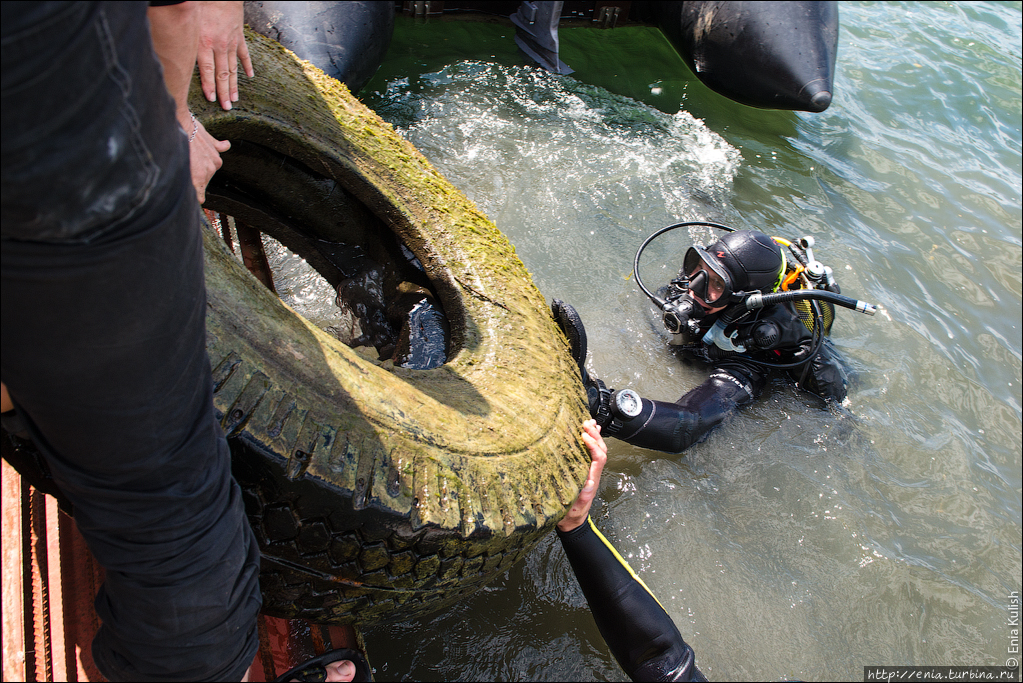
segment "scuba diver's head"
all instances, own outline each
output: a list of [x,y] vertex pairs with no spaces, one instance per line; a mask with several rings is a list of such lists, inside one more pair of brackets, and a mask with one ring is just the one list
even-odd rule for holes
[[767,235],[755,231],[744,230],[730,232],[707,247],[693,246],[686,253],[678,279],[674,280],[669,290],[675,292],[674,296],[669,294],[667,305],[663,310],[663,321],[674,337],[672,344],[687,345],[698,341],[721,310],[743,300],[747,294],[757,290],[763,293],[773,292],[780,286],[785,270],[785,260],[780,245]]
[[785,260],[780,245],[763,233],[747,230],[729,232],[706,248],[695,246],[691,247],[685,255],[681,276],[684,280],[688,280],[688,289],[693,296],[709,308],[721,308],[741,300],[745,294],[756,291],[767,294],[773,292],[780,286],[785,269]]
[[[731,353],[745,353],[745,346],[734,341],[739,332],[738,328],[753,311],[772,305],[793,301],[808,304],[813,311],[813,327],[800,309],[800,317],[817,338],[812,358],[830,327],[817,302],[823,301],[873,315],[878,307],[870,303],[842,296],[831,270],[815,259],[812,253],[813,237],[808,235],[793,243],[750,230],[736,231],[724,225],[701,221],[688,221],[667,226],[651,234],[639,248],[635,256],[633,274],[638,285],[650,300],[660,309],[665,327],[672,335],[671,345],[686,347],[703,344]],[[653,240],[670,231],[694,226],[709,227],[727,231],[726,235],[707,247],[693,246],[686,252],[680,272],[662,291],[664,299],[650,292],[640,278],[640,257]],[[789,277],[798,284],[795,290],[780,291],[787,270],[783,243],[797,260]],[[794,364],[767,364],[773,367],[795,368],[805,361]]]

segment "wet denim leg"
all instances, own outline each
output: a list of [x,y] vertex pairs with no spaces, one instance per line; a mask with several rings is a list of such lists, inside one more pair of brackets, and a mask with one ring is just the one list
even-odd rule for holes
[[213,413],[210,368],[205,349],[205,291],[201,231],[187,160],[187,140],[178,127],[149,38],[144,3],[27,3],[21,8],[4,4],[2,24],[3,75],[2,321],[0,373],[57,482],[74,505],[77,524],[108,576],[96,602],[103,625],[92,646],[103,675],[113,680],[238,680],[256,655],[255,619],[259,610],[258,551],[231,474],[228,448]]

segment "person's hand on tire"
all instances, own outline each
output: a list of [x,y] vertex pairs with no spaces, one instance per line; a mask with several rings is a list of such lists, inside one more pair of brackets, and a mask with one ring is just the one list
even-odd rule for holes
[[195,136],[191,139],[189,144],[190,162],[192,181],[196,191],[199,203],[203,204],[205,200],[205,190],[208,183],[216,171],[222,166],[223,162],[220,155],[228,150],[232,144],[227,140],[218,140],[207,132],[201,122],[195,120]]
[[218,101],[224,110],[230,110],[233,103],[239,100],[238,83],[239,64],[249,78],[255,76],[243,31],[244,21],[243,3],[239,1],[203,3],[199,24],[199,39],[197,59],[202,90],[207,100],[211,102]]
[[607,460],[607,446],[600,433],[600,429],[595,420],[591,419],[583,423],[582,439],[589,450],[592,459],[587,479],[568,513],[556,526],[561,532],[567,532],[577,528],[585,522],[598,487],[602,471]]

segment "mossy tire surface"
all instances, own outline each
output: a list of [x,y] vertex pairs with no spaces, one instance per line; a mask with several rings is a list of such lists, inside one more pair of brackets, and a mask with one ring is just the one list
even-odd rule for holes
[[[206,230],[208,352],[214,373],[214,404],[232,448],[234,468],[262,554],[261,582],[266,613],[330,623],[370,624],[408,618],[438,609],[483,586],[523,557],[560,520],[585,479],[589,460],[578,434],[586,412],[577,369],[542,297],[504,235],[410,145],[338,83],[272,41],[250,32],[247,36],[257,76],[241,83],[241,101],[227,113],[205,102],[195,83],[190,104],[212,136],[231,140],[240,156],[225,155],[218,210],[238,215],[330,270],[330,259],[315,251],[316,243],[340,243],[375,221],[398,237],[418,259],[444,307],[452,330],[447,363],[431,370],[412,370],[366,359],[298,315],[248,273],[212,230]],[[251,173],[259,160],[285,159],[289,173]],[[360,211],[371,219],[355,225]]]

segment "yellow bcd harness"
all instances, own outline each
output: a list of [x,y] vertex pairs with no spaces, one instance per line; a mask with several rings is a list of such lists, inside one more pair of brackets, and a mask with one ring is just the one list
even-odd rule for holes
[[[779,291],[790,291],[813,288],[812,284],[804,274],[804,267],[798,263],[786,260],[785,266],[786,270]],[[816,317],[812,300],[802,299],[793,303],[801,321],[812,334],[815,330],[815,323]],[[835,315],[834,305],[829,302],[817,302],[820,307],[823,325],[824,336],[830,335]],[[775,241],[784,246],[788,247],[791,243],[784,238],[772,237]]]

